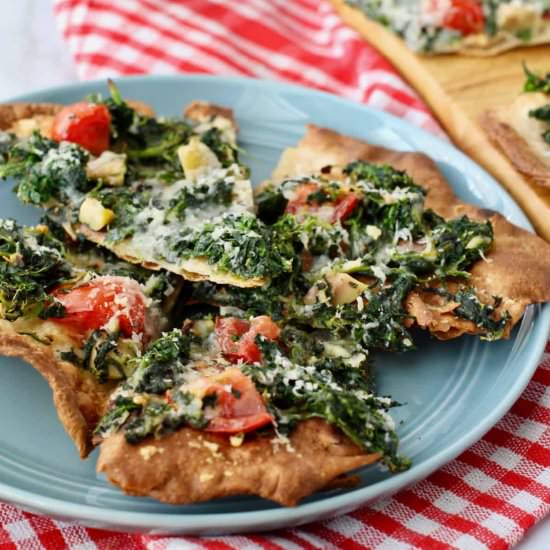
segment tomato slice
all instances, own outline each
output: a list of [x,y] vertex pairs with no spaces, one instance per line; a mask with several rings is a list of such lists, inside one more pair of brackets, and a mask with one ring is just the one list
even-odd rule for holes
[[444,27],[459,31],[464,35],[478,33],[483,30],[485,23],[485,18],[480,0],[452,0],[451,5],[444,17],[442,23]]
[[253,318],[250,322],[240,319],[232,317],[219,317],[216,319],[215,326],[217,341],[223,354],[229,361],[234,362],[243,361],[249,363],[257,362],[261,360],[261,352],[255,342],[256,335],[262,335],[271,340],[275,340],[279,337],[280,331],[279,327],[272,321],[270,317],[265,315]]
[[232,367],[226,369],[219,375],[213,378],[205,393],[205,396],[216,394],[216,403],[212,409],[207,409],[207,415],[210,419],[205,431],[209,432],[231,434],[248,432],[272,423],[273,419],[267,411],[264,401],[252,381],[237,368]]
[[285,211],[287,213],[296,214],[303,210],[309,211],[318,209],[318,205],[308,204],[307,199],[309,195],[319,190],[319,186],[314,183],[305,183],[298,185],[294,191],[294,198],[288,201]]
[[294,197],[287,204],[285,212],[295,215],[320,213],[321,208],[328,211],[328,216],[323,215],[323,219],[329,220],[333,223],[344,220],[350,216],[359,204],[360,200],[359,196],[355,193],[351,192],[344,192],[334,201],[325,201],[321,202],[313,201],[308,201],[308,197],[313,193],[319,190],[319,186],[314,183],[304,183],[296,187]]
[[332,216],[332,222],[343,221],[349,217],[352,214],[359,204],[360,200],[358,196],[355,193],[351,192],[337,199]]
[[111,116],[107,108],[103,105],[90,103],[83,101],[64,107],[55,117],[52,128],[52,139],[59,141],[67,141],[78,144],[90,152],[94,155],[98,156],[109,147],[109,143]]
[[89,282],[71,289],[58,288],[51,294],[65,306],[65,317],[59,318],[51,318],[52,321],[71,328],[78,332],[83,333],[100,328],[105,325],[115,316],[118,320],[120,331],[124,336],[129,337],[135,334],[142,335],[145,330],[146,302],[145,298],[138,283],[126,277],[111,276],[97,277]]

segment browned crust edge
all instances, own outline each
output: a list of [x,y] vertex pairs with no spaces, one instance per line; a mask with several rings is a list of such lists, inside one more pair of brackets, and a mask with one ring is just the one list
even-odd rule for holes
[[92,433],[106,406],[109,395],[113,389],[113,385],[102,385],[90,374],[67,362],[59,360],[52,348],[35,340],[30,336],[18,334],[8,321],[0,321],[0,354],[13,357],[19,357],[31,365],[42,375],[49,385],[52,391],[54,404],[59,418],[66,431],[74,442],[80,454],[81,458],[85,458],[93,448],[92,441]]
[[17,121],[23,119],[32,118],[36,116],[53,116],[63,108],[63,105],[48,103],[13,103],[9,104],[0,104],[0,130],[8,130]]
[[378,461],[381,457],[378,453],[366,454],[346,437],[322,420],[312,419],[299,423],[290,437],[291,447],[273,444],[272,437],[259,437],[245,442],[239,447],[232,447],[225,438],[184,428],[157,440],[150,439],[135,445],[127,444],[123,433],[118,433],[101,442],[97,470],[106,474],[110,481],[129,495],[148,496],[167,503],[180,504],[199,502],[234,495],[256,495],[289,506],[295,505],[304,497],[331,484],[346,472]]
[[527,177],[534,183],[541,186],[550,187],[550,168],[543,162],[538,157],[532,150],[527,141],[522,137],[509,125],[499,119],[498,115],[495,111],[491,110],[481,114],[479,121],[481,126],[495,145],[498,146],[510,161],[515,169]]
[[233,111],[231,108],[221,106],[200,100],[196,100],[189,103],[184,109],[184,116],[192,120],[199,122],[207,120],[219,116],[230,120],[235,129],[238,130],[238,126],[235,119]]

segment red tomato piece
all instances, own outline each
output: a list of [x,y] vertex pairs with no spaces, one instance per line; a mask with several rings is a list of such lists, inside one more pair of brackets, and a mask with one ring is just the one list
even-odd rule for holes
[[352,192],[344,193],[334,201],[325,201],[321,203],[313,201],[308,203],[308,197],[313,193],[319,190],[319,186],[314,183],[305,183],[300,185],[296,188],[294,198],[288,202],[285,212],[295,215],[304,214],[313,214],[319,211],[320,207],[332,207],[333,211],[328,210],[328,215],[331,222],[343,221],[350,216],[361,200],[359,196]]
[[64,305],[66,316],[61,318],[50,318],[55,322],[71,328],[80,333],[85,333],[103,326],[116,316],[118,320],[121,333],[128,338],[134,334],[143,334],[145,330],[146,300],[137,281],[125,277],[109,276],[103,276],[69,290],[62,288],[56,290],[51,294]]
[[288,201],[285,211],[286,213],[295,214],[299,213],[303,208],[307,211],[315,211],[318,207],[318,205],[310,204],[307,203],[307,199],[309,195],[319,190],[319,185],[312,183],[304,183],[297,186],[294,193],[294,198]]
[[240,338],[249,330],[250,325],[247,321],[232,317],[217,317],[215,323],[215,328],[218,344],[223,354],[232,362],[237,362],[240,358],[239,352]]
[[279,337],[280,331],[279,327],[266,315],[253,318],[250,322],[233,317],[217,318],[215,325],[217,340],[223,354],[230,362],[237,362],[240,360],[250,363],[261,361],[261,353],[255,342],[256,335],[262,335],[271,340],[275,340]]
[[109,147],[110,126],[111,116],[107,108],[103,105],[90,103],[83,101],[64,107],[55,117],[52,128],[52,139],[59,141],[68,141],[79,145],[94,155],[98,156]]
[[449,10],[445,15],[443,19],[443,26],[460,32],[465,35],[481,32],[484,28],[485,18],[480,0],[452,0],[451,6]]
[[252,381],[237,368],[229,368],[213,379],[211,384],[205,392],[205,396],[215,394],[217,398],[212,411],[207,411],[208,416],[211,416],[209,423],[204,431],[229,434],[249,432],[271,423],[273,418],[267,411],[264,401]]
[[354,193],[350,192],[337,200],[335,206],[334,211],[332,215],[332,219],[333,223],[339,221],[343,221],[349,217],[353,212],[359,204],[360,200],[358,196]]

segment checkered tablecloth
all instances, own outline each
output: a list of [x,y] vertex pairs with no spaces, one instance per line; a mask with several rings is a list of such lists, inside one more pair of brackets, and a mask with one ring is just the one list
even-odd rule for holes
[[[141,73],[195,72],[252,76],[290,81],[332,92],[391,112],[436,133],[442,132],[421,100],[400,78],[390,64],[341,22],[326,1],[314,0],[56,0],[55,8],[58,24],[83,79]],[[505,549],[519,541],[527,529],[550,512],[550,347],[526,390],[508,414],[478,443],[427,479],[402,492],[338,518],[276,533],[208,538],[187,537],[167,538],[124,534],[85,528],[22,512],[10,505],[0,505],[0,550],[10,548],[132,549],[164,550],[168,548],[247,549],[373,548],[382,549],[422,548]]]

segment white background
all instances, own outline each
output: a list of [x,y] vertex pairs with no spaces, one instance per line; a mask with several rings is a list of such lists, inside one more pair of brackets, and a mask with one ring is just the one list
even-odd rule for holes
[[[49,0],[0,0],[0,84],[0,102],[20,94],[38,90],[42,88],[66,83],[76,80],[76,69],[56,30]],[[528,536],[517,546],[517,550],[550,550],[550,517],[531,530]]]

